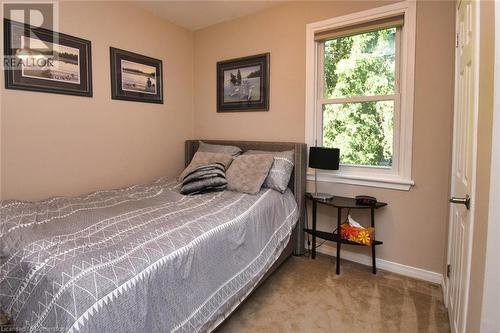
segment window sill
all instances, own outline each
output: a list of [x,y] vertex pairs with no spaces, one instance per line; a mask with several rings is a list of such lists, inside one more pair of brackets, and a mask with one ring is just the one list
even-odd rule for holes
[[[363,186],[382,188],[405,191],[409,191],[414,184],[414,181],[410,179],[405,179],[398,176],[373,176],[349,174],[343,174],[328,172],[318,170],[317,176],[318,182],[340,183],[345,184]],[[308,181],[314,181],[314,171],[308,169],[307,178]]]

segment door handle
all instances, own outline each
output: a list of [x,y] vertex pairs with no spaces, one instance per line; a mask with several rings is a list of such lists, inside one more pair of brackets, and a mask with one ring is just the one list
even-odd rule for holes
[[470,208],[470,197],[467,193],[464,198],[454,197],[450,198],[449,202],[451,203],[458,204],[462,204],[466,206],[467,210],[471,209]]

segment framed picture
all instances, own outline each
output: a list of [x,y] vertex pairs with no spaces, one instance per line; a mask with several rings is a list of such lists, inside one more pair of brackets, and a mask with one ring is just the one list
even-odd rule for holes
[[4,59],[5,85],[6,89],[13,89],[92,97],[92,76],[91,53],[91,42],[87,40],[49,30],[32,26],[7,19],[4,19]]
[[127,51],[111,47],[110,49],[111,65],[111,79],[112,99],[163,104],[163,93],[162,60],[156,59]]
[[270,53],[223,61],[217,63],[217,112],[234,112],[257,111],[269,111],[269,69]]

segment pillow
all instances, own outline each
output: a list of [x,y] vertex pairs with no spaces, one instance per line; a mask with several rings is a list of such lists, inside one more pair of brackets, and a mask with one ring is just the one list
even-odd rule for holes
[[283,193],[286,191],[294,166],[294,150],[280,152],[260,151],[250,150],[244,153],[247,154],[268,154],[273,155],[274,161],[268,175],[263,183],[263,187],[271,188]]
[[219,163],[210,164],[201,166],[197,168],[193,171],[186,175],[183,180],[183,184],[186,184],[190,182],[195,181],[202,179],[216,177],[223,177],[225,180],[225,171],[223,166]]
[[220,163],[224,168],[225,171],[231,163],[233,159],[231,155],[219,153],[201,152],[196,152],[192,159],[190,163],[178,177],[179,181],[183,181],[186,176],[193,171],[199,167],[202,166],[215,163]]
[[237,157],[226,172],[226,177],[228,184],[228,189],[235,191],[252,194],[258,193],[264,181],[268,174],[273,162],[273,156],[268,154],[250,154],[248,155],[242,155]]
[[227,145],[225,145],[209,144],[202,141],[199,141],[199,147],[197,151],[197,152],[201,152],[220,153],[227,154],[233,156],[239,156],[242,151],[239,147]]
[[199,194],[208,192],[221,191],[227,189],[227,182],[225,177],[224,166],[219,163],[212,164],[201,166],[190,173],[184,178],[180,192],[182,194],[188,195]]

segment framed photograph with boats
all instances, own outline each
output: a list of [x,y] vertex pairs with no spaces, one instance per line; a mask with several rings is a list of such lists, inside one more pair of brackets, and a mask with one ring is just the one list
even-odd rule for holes
[[127,51],[111,47],[110,49],[111,65],[111,79],[112,99],[163,104],[163,93],[162,60],[156,59]]
[[270,53],[217,62],[217,112],[236,112],[259,111],[269,111],[269,69]]
[[91,42],[87,40],[14,21],[4,18],[4,61],[5,83],[6,89],[13,89],[91,97],[92,89]]

